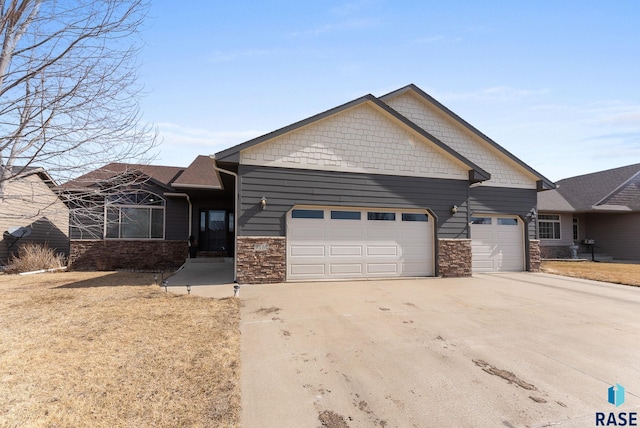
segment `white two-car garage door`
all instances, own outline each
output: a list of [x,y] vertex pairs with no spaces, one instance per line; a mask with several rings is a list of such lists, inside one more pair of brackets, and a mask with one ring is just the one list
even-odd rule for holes
[[524,224],[517,216],[501,215],[474,215],[471,219],[472,259],[472,272],[520,271],[524,271]]
[[434,274],[434,256],[433,220],[425,211],[386,209],[374,209],[323,207],[301,207],[292,209],[287,215],[287,280],[343,279],[410,276],[430,276]]

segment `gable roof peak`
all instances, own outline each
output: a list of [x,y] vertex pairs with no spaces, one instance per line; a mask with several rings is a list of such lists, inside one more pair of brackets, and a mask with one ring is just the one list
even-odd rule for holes
[[555,184],[550,180],[525,163],[503,147],[476,128],[452,111],[433,97],[414,84],[411,83],[403,87],[380,97],[381,102],[386,102],[391,99],[397,97],[408,92],[413,94],[425,102],[430,104],[457,123],[478,137],[488,145],[502,154],[538,179],[538,190],[547,190],[555,188]]
[[491,174],[483,169],[473,162],[468,159],[391,107],[380,99],[371,94],[367,94],[356,99],[292,124],[217,153],[214,155],[217,163],[239,163],[240,159],[240,152],[244,150],[312,124],[324,119],[358,106],[368,103],[394,120],[402,124],[432,143],[440,149],[467,166],[470,171],[470,180],[475,183],[491,179]]

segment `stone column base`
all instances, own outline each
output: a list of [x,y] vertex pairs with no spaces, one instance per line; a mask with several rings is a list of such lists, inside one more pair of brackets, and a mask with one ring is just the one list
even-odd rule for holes
[[245,237],[239,236],[237,240],[237,281],[241,284],[248,284],[271,283],[285,282],[286,278],[286,237]]
[[438,261],[439,275],[443,277],[470,277],[472,274],[472,262],[471,239],[438,239],[439,248]]
[[539,240],[530,240],[529,247],[529,272],[540,272],[541,268],[541,249]]

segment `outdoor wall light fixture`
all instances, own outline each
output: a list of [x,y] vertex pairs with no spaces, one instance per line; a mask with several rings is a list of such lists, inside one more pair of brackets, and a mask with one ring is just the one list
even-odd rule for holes
[[264,196],[261,198],[260,205],[262,210],[266,210],[265,209],[267,205],[267,200]]
[[451,207],[451,212],[452,214],[456,214],[458,212],[458,208],[457,205],[453,205],[452,209]]

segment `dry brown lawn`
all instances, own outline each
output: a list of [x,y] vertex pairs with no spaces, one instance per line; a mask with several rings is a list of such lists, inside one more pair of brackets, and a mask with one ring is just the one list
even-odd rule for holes
[[124,273],[78,273],[73,272],[25,276],[0,275],[0,426],[59,427],[178,427],[219,427],[238,426],[240,409],[239,302],[233,298],[218,300],[166,293],[154,284],[152,274]]
[[593,262],[572,262],[550,261],[542,261],[542,271],[549,273],[567,276],[629,285],[636,286],[640,286],[640,265],[636,264],[603,263]]

